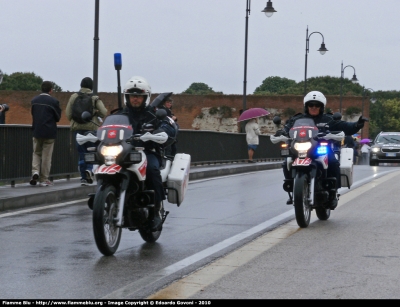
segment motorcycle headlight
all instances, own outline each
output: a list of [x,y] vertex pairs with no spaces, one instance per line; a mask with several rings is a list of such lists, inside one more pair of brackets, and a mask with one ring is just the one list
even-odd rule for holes
[[104,156],[106,165],[111,165],[115,163],[116,159],[117,156],[122,152],[123,148],[121,145],[116,145],[118,146],[102,146],[100,153]]
[[301,151],[306,151],[310,149],[312,145],[311,142],[305,142],[301,143],[295,143],[294,145],[294,149],[300,152]]

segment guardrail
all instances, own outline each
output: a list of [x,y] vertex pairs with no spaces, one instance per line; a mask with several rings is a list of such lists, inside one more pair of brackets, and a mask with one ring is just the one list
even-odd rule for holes
[[[235,163],[246,162],[248,157],[246,138],[244,133],[230,133],[210,131],[180,130],[178,135],[177,152],[191,154],[191,165],[201,165],[221,163]],[[32,154],[33,149],[32,140],[32,133],[30,125],[0,125],[0,183],[8,182],[13,185],[17,182],[29,181],[31,176]],[[75,142],[68,126],[59,126],[53,153],[51,171],[51,179],[58,178],[67,178],[79,176],[78,165],[78,155],[75,146]],[[269,136],[260,135],[260,143],[253,158],[258,161],[277,161],[281,160],[278,146],[270,142]]]

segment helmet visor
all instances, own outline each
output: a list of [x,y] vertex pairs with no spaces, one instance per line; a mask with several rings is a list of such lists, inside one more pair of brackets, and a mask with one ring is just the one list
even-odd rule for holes
[[319,101],[310,101],[306,103],[306,106],[312,108],[322,108],[323,106],[323,104]]
[[133,88],[125,90],[125,94],[138,96],[147,95],[147,94],[144,90],[137,88]]

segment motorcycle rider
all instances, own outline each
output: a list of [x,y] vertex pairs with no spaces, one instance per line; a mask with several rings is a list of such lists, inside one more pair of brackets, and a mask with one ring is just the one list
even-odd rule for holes
[[[327,102],[326,98],[320,91],[311,91],[305,96],[303,101],[304,105],[304,113],[299,113],[295,115],[287,121],[284,127],[284,130],[287,134],[293,126],[296,120],[302,118],[312,118],[316,125],[319,124],[324,123],[328,125],[330,131],[343,131],[347,135],[352,135],[360,130],[368,119],[361,116],[357,122],[347,122],[339,120],[334,120],[332,114],[324,114],[324,110]],[[336,177],[336,189],[341,187],[340,163],[336,158],[333,151],[331,149],[328,155],[328,166],[327,173],[328,177]],[[282,166],[284,175],[286,179],[292,179],[292,177],[286,166],[286,161],[284,161]],[[330,202],[330,209],[333,210],[337,207],[338,201],[336,196],[335,199]],[[287,204],[291,204],[290,200],[288,200]]]
[[[125,106],[119,114],[127,114],[135,134],[149,132],[158,133],[164,131],[170,138],[174,138],[176,133],[174,125],[169,121],[168,117],[161,121],[156,118],[154,108],[150,107],[151,87],[145,78],[138,76],[134,76],[127,81],[123,90],[125,98],[124,102]],[[144,151],[147,157],[146,180],[146,185],[154,191],[155,212],[151,227],[153,231],[157,230],[162,224],[162,219],[160,211],[162,201],[166,199],[160,171],[160,167],[162,162],[160,153],[162,145],[149,141],[144,143]]]

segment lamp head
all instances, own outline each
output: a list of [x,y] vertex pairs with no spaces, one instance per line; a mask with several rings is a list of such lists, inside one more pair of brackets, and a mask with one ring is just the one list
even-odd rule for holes
[[262,12],[264,12],[267,17],[271,17],[272,16],[274,12],[278,12],[272,7],[272,2],[270,1],[268,1],[266,5],[266,6]]
[[323,55],[327,52],[325,51],[328,51],[326,48],[324,43],[322,43],[321,46],[318,51],[319,51],[321,55]]
[[350,80],[354,83],[358,83],[358,80],[355,74],[354,74],[352,79]]

